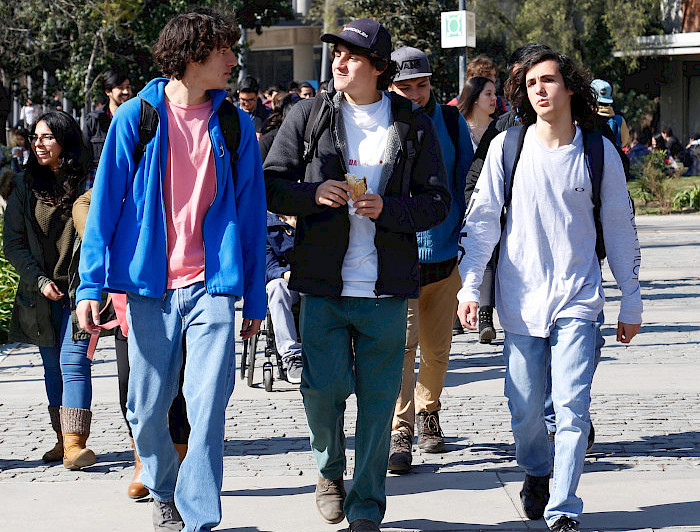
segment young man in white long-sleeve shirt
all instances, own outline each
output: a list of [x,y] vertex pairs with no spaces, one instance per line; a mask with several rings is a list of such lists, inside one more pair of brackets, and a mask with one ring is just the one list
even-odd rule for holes
[[[583,504],[576,491],[584,463],[589,425],[590,391],[594,368],[594,353],[604,298],[596,248],[592,182],[586,167],[583,137],[594,126],[595,100],[584,74],[567,57],[548,50],[535,50],[526,57],[517,73],[508,81],[511,100],[527,130],[513,180],[511,200],[502,232],[500,218],[505,196],[503,150],[505,132],[494,139],[468,209],[462,243],[465,253],[460,265],[464,288],[458,293],[460,321],[471,330],[476,327],[479,292],[483,271],[496,244],[501,241],[496,283],[496,300],[501,323],[505,331],[504,354],[507,364],[505,391],[509,401],[518,464],[527,471],[521,498],[526,515],[533,520],[543,516],[552,531],[577,531]],[[622,164],[612,144],[605,138],[600,217],[609,264],[622,293],[617,340],[627,344],[638,332],[641,322],[642,305],[638,277],[640,252]],[[557,422],[554,454],[550,451],[544,417],[545,378],[551,360],[552,392]],[[549,475],[555,471],[551,497],[549,491]]]

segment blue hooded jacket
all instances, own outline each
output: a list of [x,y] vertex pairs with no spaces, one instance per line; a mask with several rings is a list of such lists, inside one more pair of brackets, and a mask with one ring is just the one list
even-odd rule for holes
[[439,263],[456,257],[458,253],[458,240],[466,208],[464,192],[466,181],[466,176],[471,164],[474,153],[467,124],[462,115],[458,113],[458,140],[459,152],[455,152],[453,141],[450,137],[445,122],[441,105],[436,104],[431,118],[435,126],[438,136],[448,177],[449,190],[452,199],[448,216],[441,224],[434,228],[417,234],[419,258],[421,263]]
[[[115,114],[105,142],[97,172],[83,239],[79,270],[81,281],[75,301],[86,299],[100,300],[101,291],[134,292],[143,296],[160,298],[165,294],[167,279],[167,234],[162,186],[168,151],[168,125],[164,89],[169,79],[159,78],[153,80],[134,98],[121,105]],[[244,298],[243,316],[250,319],[264,319],[266,311],[265,277],[266,209],[265,190],[259,149],[253,125],[244,113],[239,110],[241,133],[234,185],[229,153],[219,124],[217,110],[227,94],[224,90],[213,90],[209,93],[214,111],[209,121],[209,132],[215,156],[216,178],[216,196],[205,216],[203,227],[205,254],[205,283],[209,294],[224,294]],[[153,140],[147,144],[144,155],[136,169],[132,155],[138,140],[141,99],[153,105],[159,116],[159,124]]]

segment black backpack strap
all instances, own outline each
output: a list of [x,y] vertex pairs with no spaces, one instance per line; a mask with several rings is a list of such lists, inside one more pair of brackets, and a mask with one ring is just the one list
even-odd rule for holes
[[134,167],[136,169],[145,153],[147,144],[154,138],[159,122],[159,117],[154,107],[142,98],[140,104],[139,133],[139,140],[134,149],[133,155]]
[[596,231],[596,253],[599,260],[604,259],[606,255],[600,215],[601,201],[601,189],[604,165],[604,151],[603,138],[600,130],[595,130],[584,133],[583,139],[584,143],[585,160],[592,186],[592,195],[594,220]]
[[240,142],[241,135],[240,118],[238,111],[230,101],[224,99],[220,105],[217,111],[220,127],[225,141],[226,147],[230,154],[230,162],[234,187],[237,182],[237,171],[238,149]]
[[217,112],[221,129],[227,148],[230,153],[232,168],[238,159],[238,148],[240,144],[241,133],[239,113],[230,101],[224,99],[219,107]]
[[417,130],[415,116],[413,110],[413,104],[408,100],[400,96],[392,97],[392,114],[394,123],[401,142],[401,146],[405,156],[405,160],[403,168],[403,173],[401,177],[402,189],[402,196],[407,197],[410,193],[410,189],[412,170],[417,154],[422,137]]
[[522,149],[527,128],[523,126],[514,126],[506,130],[506,134],[503,147],[504,188],[504,209],[508,208],[511,202],[514,176]]
[[325,99],[322,94],[318,94],[314,99],[309,116],[307,120],[304,136],[304,146],[303,159],[307,164],[312,160],[318,141],[320,134],[327,126],[330,121],[331,113],[331,109],[324,105]]

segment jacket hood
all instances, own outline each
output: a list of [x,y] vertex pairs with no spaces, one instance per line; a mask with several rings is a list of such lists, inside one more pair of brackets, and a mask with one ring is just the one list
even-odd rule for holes
[[[165,101],[165,96],[164,92],[165,86],[169,83],[170,79],[166,78],[155,78],[148,83],[138,94],[138,96],[157,108]],[[212,100],[213,111],[216,112],[224,99],[227,97],[227,91],[219,89],[212,89],[207,91]]]

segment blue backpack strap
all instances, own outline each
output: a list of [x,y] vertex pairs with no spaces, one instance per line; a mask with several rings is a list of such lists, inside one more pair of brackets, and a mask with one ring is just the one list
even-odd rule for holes
[[592,195],[594,220],[596,231],[596,253],[600,261],[604,259],[606,255],[602,229],[602,224],[600,219],[601,197],[601,189],[604,165],[604,151],[603,138],[600,130],[596,130],[585,132],[583,137],[584,143],[585,160],[592,186]]
[[522,149],[527,128],[521,125],[519,126],[514,126],[506,130],[506,134],[503,147],[504,188],[504,209],[509,208],[511,201],[514,175]]

